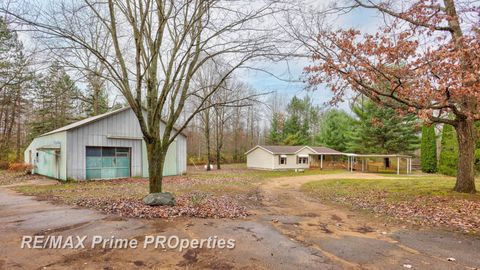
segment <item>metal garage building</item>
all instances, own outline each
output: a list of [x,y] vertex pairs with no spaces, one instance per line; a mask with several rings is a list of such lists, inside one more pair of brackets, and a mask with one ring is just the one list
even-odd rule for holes
[[[35,138],[25,151],[25,162],[34,165],[33,173],[39,174],[63,180],[72,179],[80,180],[121,178],[130,177],[148,177],[148,163],[146,147],[138,121],[132,109],[128,107],[100,115],[88,118],[47,133]],[[179,175],[186,172],[186,138],[185,134],[180,134],[170,146],[168,150],[164,168],[164,175]],[[162,133],[165,125],[162,123],[160,128]]]

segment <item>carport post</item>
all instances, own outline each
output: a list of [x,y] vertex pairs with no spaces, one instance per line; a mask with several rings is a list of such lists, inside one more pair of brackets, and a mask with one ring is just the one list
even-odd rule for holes
[[412,170],[412,159],[410,158],[408,158],[408,174],[411,174]]
[[401,174],[400,173],[400,157],[397,157],[397,175]]
[[321,162],[320,166],[321,164],[321,169],[323,169],[323,154],[321,154],[320,157],[320,164]]

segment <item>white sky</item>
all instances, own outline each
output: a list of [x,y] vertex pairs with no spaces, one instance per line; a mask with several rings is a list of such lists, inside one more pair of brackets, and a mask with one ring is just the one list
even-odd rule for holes
[[[304,79],[303,68],[312,63],[307,59],[299,59],[281,63],[265,62],[261,63],[259,67],[276,75],[273,76],[261,71],[247,71],[241,78],[261,92],[277,92],[287,103],[294,95],[302,97],[308,93],[316,104],[322,105],[328,102],[332,97],[332,92],[321,85],[315,92],[305,90],[306,86],[302,79]],[[382,24],[382,21],[378,14],[371,10],[361,9],[357,9],[350,13],[337,18],[330,22],[334,27],[349,28],[353,27],[364,32],[372,32],[376,30],[378,26]],[[349,104],[347,102],[337,105],[343,110],[350,111]],[[281,77],[284,80],[280,80],[275,77]],[[320,2],[329,2],[330,0]]]
[[[331,91],[320,86],[316,91],[307,93],[305,89],[306,83],[302,82],[303,76],[303,68],[310,64],[307,58],[278,63],[264,61],[256,64],[259,69],[267,70],[283,80],[277,78],[264,72],[251,70],[243,70],[238,73],[243,81],[244,81],[260,92],[277,92],[278,96],[281,96],[286,103],[295,95],[302,97],[308,93],[316,104],[321,105],[327,102],[331,99],[332,95]],[[350,13],[329,22],[331,24],[336,27],[347,28],[354,27],[362,31],[369,32],[375,30],[381,21],[378,15],[372,11],[363,9],[357,9]],[[335,0],[311,0],[312,6],[319,6],[326,5]],[[34,43],[27,34],[19,34],[27,47]],[[338,105],[349,112],[348,103]],[[44,0],[37,0],[36,3],[42,3]],[[110,96],[115,96],[119,94],[114,92]]]

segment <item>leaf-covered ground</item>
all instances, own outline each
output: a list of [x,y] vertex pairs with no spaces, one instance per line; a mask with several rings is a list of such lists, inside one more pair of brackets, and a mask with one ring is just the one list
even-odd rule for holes
[[[214,170],[209,172],[199,169],[189,168],[189,173],[183,176],[165,177],[162,182],[164,191],[172,192],[176,196],[177,205],[173,207],[151,207],[143,204],[142,200],[148,193],[148,179],[136,178],[109,180],[66,182],[59,182],[53,185],[28,185],[17,187],[18,191],[28,195],[34,195],[41,199],[49,200],[83,207],[96,209],[105,212],[130,217],[148,218],[181,216],[209,218],[240,218],[251,214],[248,210],[261,204],[262,197],[259,190],[259,186],[264,180],[277,177],[299,175],[292,171],[259,171],[246,169],[244,165],[227,165],[221,170]],[[335,171],[327,171],[311,170],[301,174],[328,174],[335,173]]]
[[[233,165],[221,170],[206,171],[192,169],[186,176],[165,177],[163,181],[164,191],[172,192],[175,196],[177,204],[173,207],[151,207],[143,204],[142,200],[148,193],[148,179],[136,178],[96,181],[60,182],[53,185],[26,185],[15,188],[24,194],[36,196],[41,199],[54,201],[98,210],[127,217],[151,218],[164,217],[175,217],[180,216],[210,218],[241,218],[250,214],[248,209],[258,206],[261,202],[261,195],[258,186],[266,179],[279,176],[289,176],[296,173],[292,172],[276,172],[247,170],[244,166]],[[310,171],[311,174],[323,172],[317,171]]]
[[[440,176],[419,176],[414,178],[401,177],[390,179],[378,179],[372,180],[362,179],[340,180],[326,180],[307,183],[301,187],[306,193],[322,200],[338,203],[356,209],[364,209],[375,213],[392,217],[411,224],[448,228],[468,233],[480,234],[480,194],[464,194],[453,192],[455,178]],[[477,187],[480,187],[480,183],[477,179]]]
[[[143,204],[142,199],[148,192],[148,180],[136,178],[100,181],[89,181],[62,183],[42,186],[34,185],[21,186],[16,188],[20,192],[30,195],[34,195],[41,199],[64,203],[99,210],[107,213],[116,214],[127,217],[150,218],[161,218],[182,216],[208,218],[240,218],[250,215],[245,204],[238,203],[241,201],[245,202],[249,199],[253,201],[260,199],[256,197],[255,187],[252,183],[248,183],[226,178],[199,179],[190,177],[181,176],[179,177],[168,177],[164,179],[164,185],[165,191],[174,192],[176,199],[176,205],[172,207],[151,207]],[[221,193],[216,191],[221,189],[221,185],[225,187],[225,192]]]
[[14,172],[3,170],[1,171],[0,172],[0,186],[10,185],[23,183],[26,181],[34,179],[38,177],[33,175],[28,175],[22,172]]

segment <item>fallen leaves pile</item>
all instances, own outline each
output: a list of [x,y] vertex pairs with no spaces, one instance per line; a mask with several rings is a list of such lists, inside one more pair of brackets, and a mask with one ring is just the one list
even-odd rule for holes
[[437,227],[447,227],[467,233],[480,233],[480,201],[438,196],[419,196],[411,198],[404,198],[401,200],[394,200],[388,199],[388,192],[384,191],[370,191],[368,192],[362,192],[361,196],[336,196],[331,198],[332,200],[358,208],[372,211],[375,213],[391,216],[411,224],[420,225],[427,225]]
[[151,219],[151,218],[188,217],[211,218],[242,218],[246,217],[250,214],[245,207],[238,205],[235,200],[226,196],[216,197],[205,194],[191,193],[176,197],[176,206],[149,206],[144,204],[141,200],[129,199],[84,198],[77,200],[75,204],[82,207],[93,208],[111,214],[116,214],[125,217],[130,217]]

